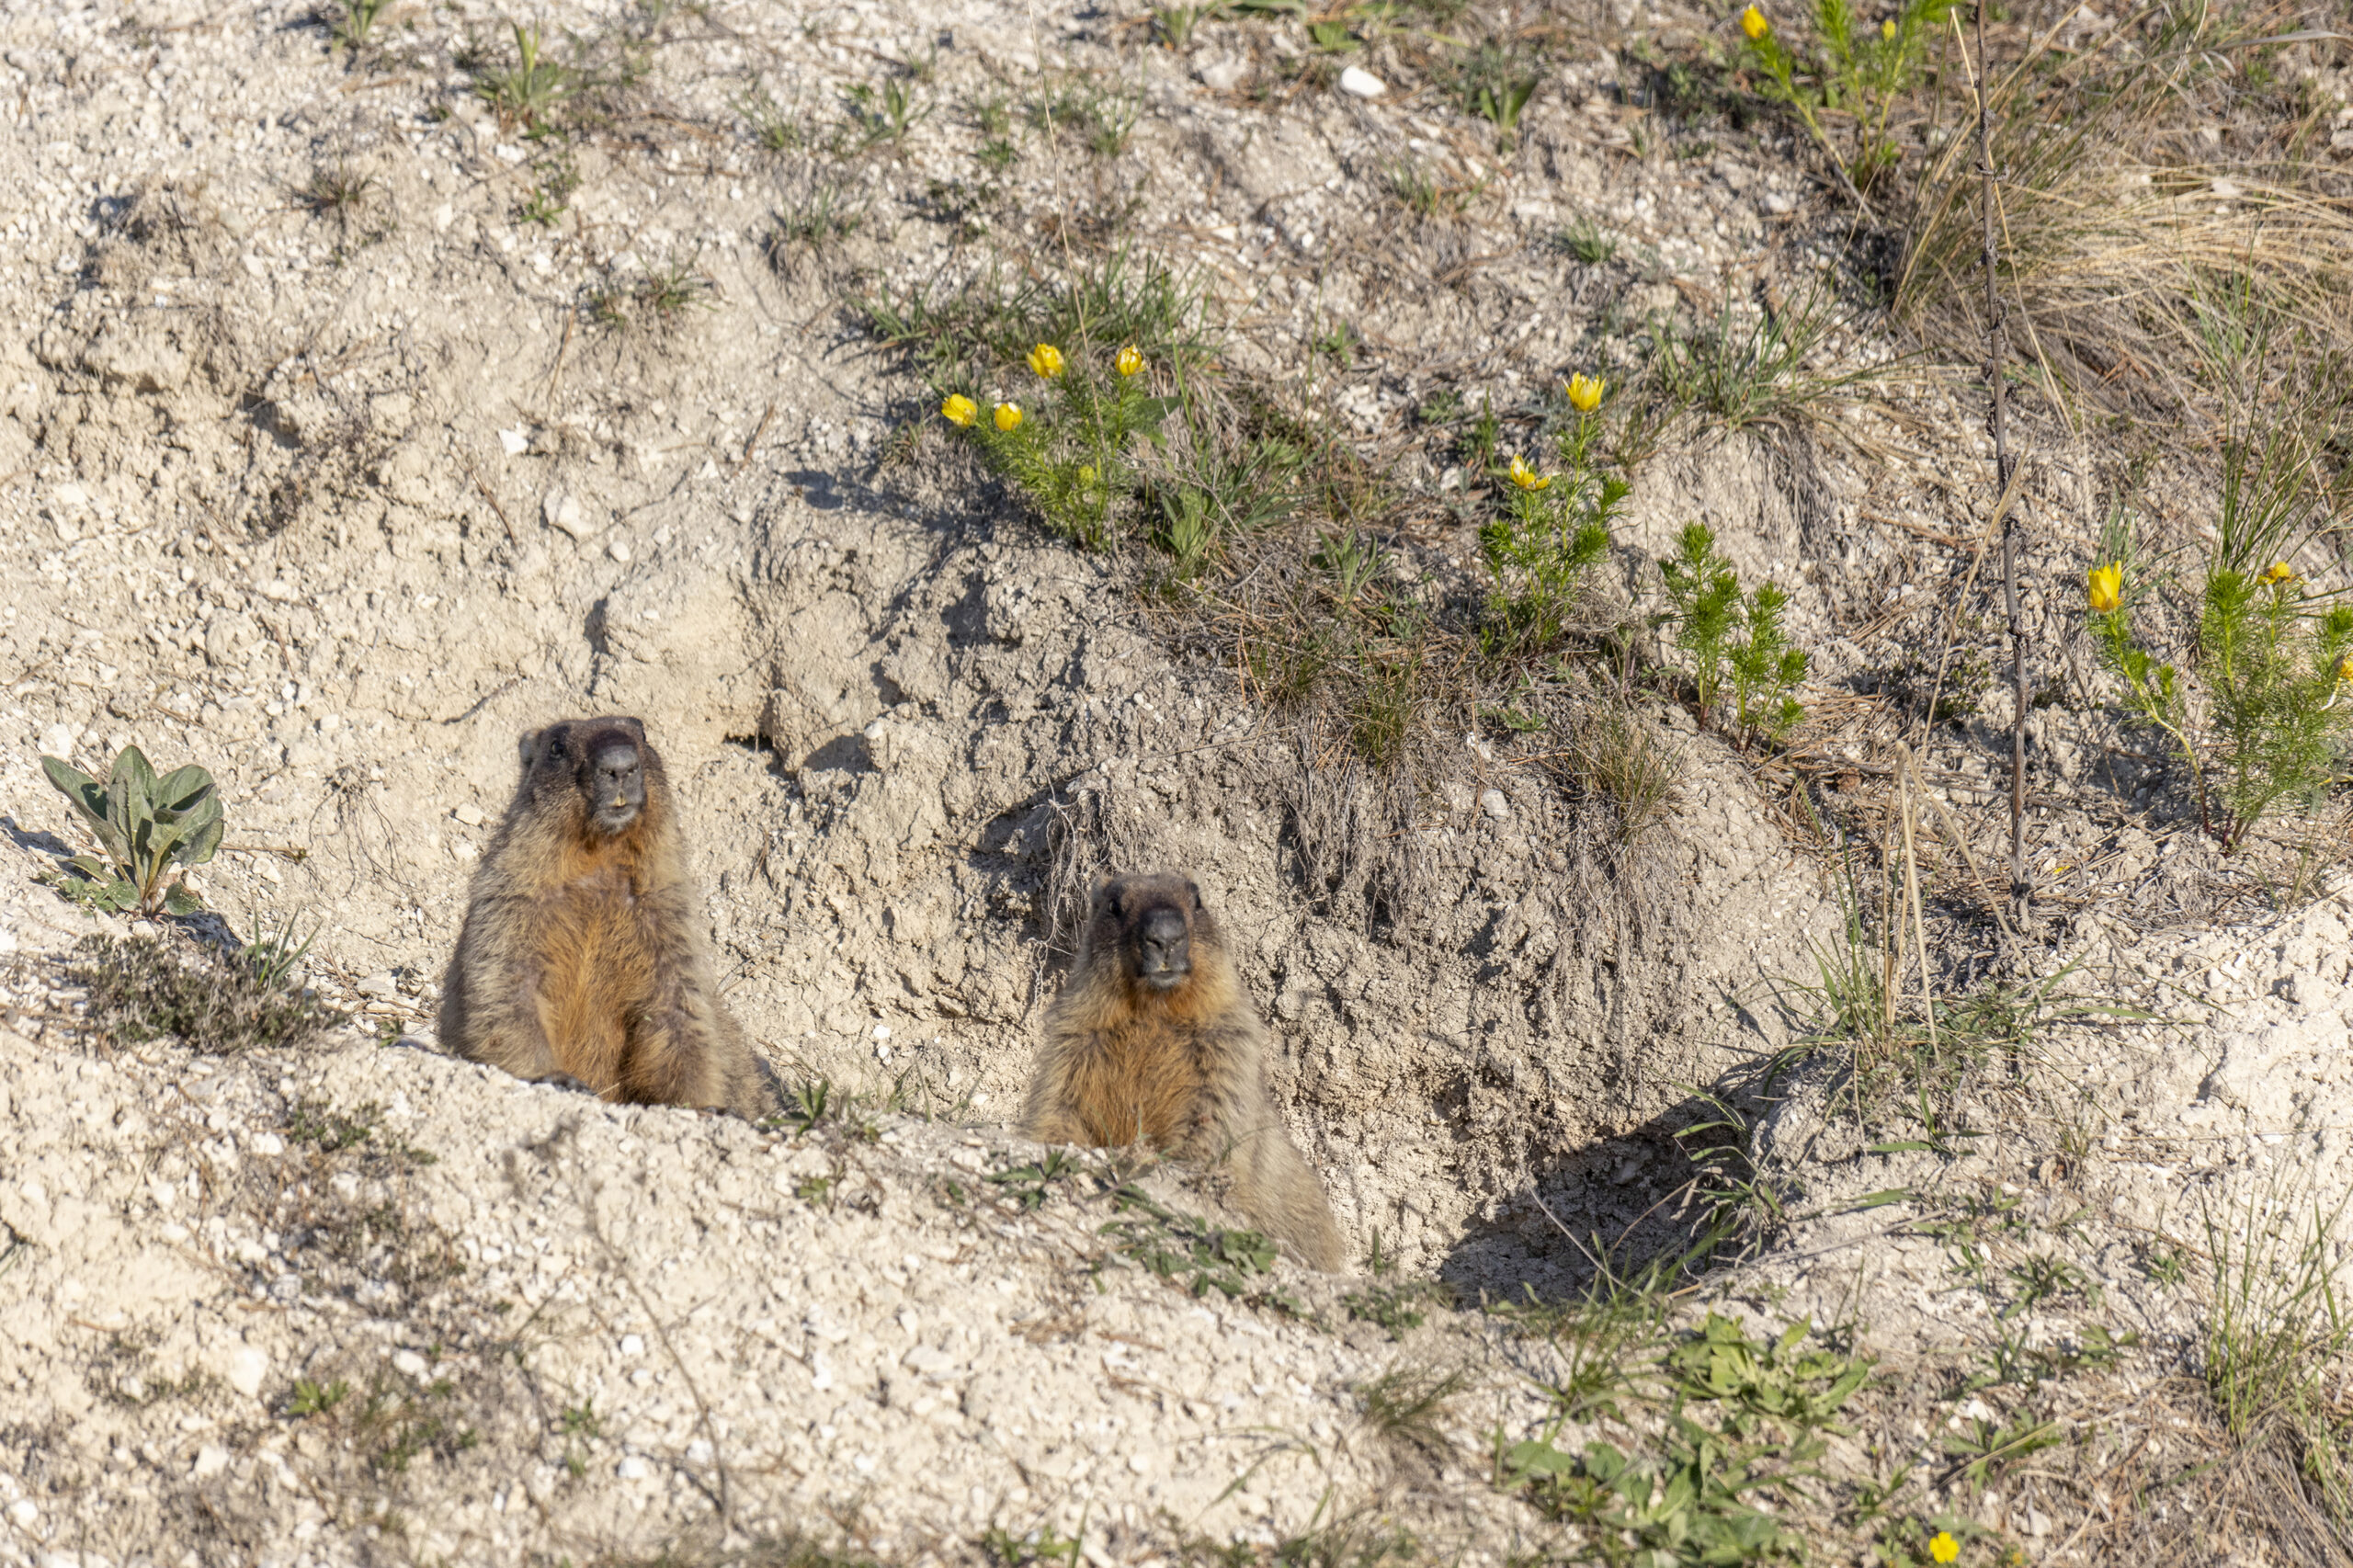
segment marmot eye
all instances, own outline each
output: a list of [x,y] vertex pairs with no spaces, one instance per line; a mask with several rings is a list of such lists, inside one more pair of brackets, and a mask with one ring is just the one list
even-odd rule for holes
[[565,749],[564,744],[560,740],[551,742],[548,751],[549,756],[561,756],[564,755]]
[[1120,897],[1115,894],[1107,899],[1107,906],[1109,913],[1114,918],[1124,918],[1125,911]]

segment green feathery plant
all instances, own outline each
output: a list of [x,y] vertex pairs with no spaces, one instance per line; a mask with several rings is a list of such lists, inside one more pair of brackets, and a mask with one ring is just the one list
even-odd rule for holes
[[2353,717],[2353,605],[2308,594],[2303,580],[2282,561],[2257,575],[2213,565],[2202,589],[2195,667],[2207,701],[2194,704],[2188,683],[2176,667],[2148,653],[2133,629],[2125,558],[2120,557],[2087,573],[2087,597],[2092,632],[2106,664],[2121,678],[2127,712],[2167,735],[2190,770],[2203,827],[2229,851],[2242,844],[2248,831],[2284,801],[2312,808],[2336,777],[2344,755],[2348,717]]
[[1098,367],[1069,364],[1056,346],[1040,342],[1028,355],[1028,364],[1046,392],[1042,408],[1034,415],[1012,399],[997,402],[983,419],[981,405],[963,392],[952,392],[941,403],[941,416],[970,434],[994,468],[1020,486],[1050,527],[1086,550],[1102,549],[1111,539],[1111,506],[1135,488],[1131,440],[1139,434],[1156,439],[1172,402],[1150,395],[1142,383],[1147,362],[1134,344],[1119,350],[1106,377]]
[[1744,739],[1753,734],[1778,739],[1802,719],[1804,710],[1791,694],[1807,673],[1807,656],[1792,643],[1782,623],[1788,596],[1769,580],[1743,597],[1733,563],[1716,551],[1712,531],[1696,521],[1681,530],[1677,553],[1658,562],[1670,610],[1662,618],[1675,624],[1674,645],[1684,654],[1698,697],[1698,716],[1703,727],[1728,684],[1733,699],[1733,733]]
[[1577,416],[1558,439],[1557,451],[1563,472],[1545,475],[1516,455],[1508,466],[1505,510],[1481,529],[1483,552],[1500,586],[1489,598],[1489,622],[1481,635],[1489,653],[1538,651],[1561,642],[1571,631],[1588,574],[1608,552],[1610,522],[1631,489],[1625,478],[1600,472],[1594,446],[1602,424],[1597,413],[1603,389],[1600,381],[1579,375],[1571,380],[1569,396]]
[[[1815,47],[1809,59],[1788,47],[1760,6],[1749,5],[1740,18],[1750,53],[1771,79],[1767,95],[1789,105],[1847,181],[1859,192],[1894,167],[1901,154],[1888,128],[1893,107],[1918,81],[1930,38],[1942,25],[1956,0],[1904,0],[1897,15],[1859,33],[1849,0],[1813,0]],[[1825,120],[1843,114],[1855,123],[1855,153],[1850,163],[1831,139]]]

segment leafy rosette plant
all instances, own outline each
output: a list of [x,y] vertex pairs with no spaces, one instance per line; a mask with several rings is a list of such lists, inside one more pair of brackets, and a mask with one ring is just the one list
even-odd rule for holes
[[71,897],[111,910],[190,915],[202,905],[176,873],[210,861],[217,851],[226,827],[214,780],[205,768],[190,764],[160,778],[137,746],[130,746],[117,756],[104,785],[59,758],[44,756],[40,759],[50,781],[72,804],[98,842],[102,854],[75,856],[63,890]]

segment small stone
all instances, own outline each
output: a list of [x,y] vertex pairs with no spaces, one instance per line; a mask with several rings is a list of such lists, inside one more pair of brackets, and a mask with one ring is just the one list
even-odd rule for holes
[[1131,1471],[1140,1476],[1150,1473],[1153,1468],[1152,1460],[1142,1452],[1130,1455],[1127,1463]]
[[205,1445],[199,1449],[191,1469],[191,1478],[199,1480],[206,1479],[222,1472],[230,1463],[231,1456],[228,1450],[218,1446]]
[[39,1508],[33,1501],[28,1498],[21,1498],[8,1505],[6,1515],[10,1521],[20,1528],[29,1530],[39,1517]]
[[619,563],[627,564],[632,560],[632,553],[631,548],[626,540],[617,538],[611,541],[608,548],[608,552],[613,561]]
[[578,498],[566,492],[557,491],[549,493],[542,505],[542,515],[547,525],[562,531],[576,540],[585,540],[597,531],[595,524],[586,520]]
[[397,983],[393,975],[388,971],[377,971],[359,981],[356,988],[360,994],[377,999],[392,999],[398,995]]
[[874,1039],[879,1041],[891,1040],[892,1031],[889,1026],[881,1024],[876,1024],[873,1028],[872,1034]]
[[479,806],[472,802],[459,804],[451,812],[455,820],[467,826],[480,826],[485,820],[484,813]]
[[626,1358],[632,1358],[643,1355],[645,1348],[645,1342],[641,1335],[634,1334],[624,1335],[620,1342],[620,1354]]
[[1249,63],[1245,56],[1214,53],[1205,50],[1196,54],[1193,63],[1194,74],[1206,85],[1218,92],[1233,92],[1248,76]]
[[260,585],[259,591],[263,597],[272,602],[280,603],[290,602],[298,597],[298,590],[281,576],[273,578]]
[[1762,199],[1762,204],[1768,212],[1775,216],[1786,215],[1793,211],[1796,205],[1795,197],[1780,192],[1768,192]]
[[623,1481],[642,1481],[651,1478],[651,1469],[642,1458],[631,1455],[623,1458],[616,1467],[616,1475]]
[[1370,99],[1381,97],[1386,91],[1386,85],[1381,79],[1359,67],[1351,65],[1343,71],[1338,82],[1340,92],[1360,99]]
[[268,1369],[268,1355],[256,1346],[247,1346],[235,1350],[229,1358],[224,1378],[232,1388],[247,1398],[258,1397]]
[[87,491],[81,485],[70,482],[57,485],[52,492],[52,498],[62,506],[78,509],[87,506],[90,498]]
[[64,759],[71,757],[78,733],[72,726],[60,722],[51,725],[42,732],[39,744],[43,754]]
[[404,1349],[396,1352],[392,1358],[393,1368],[404,1375],[415,1379],[424,1379],[429,1369],[425,1358],[414,1350]]
[[283,1154],[285,1148],[282,1139],[274,1133],[264,1131],[251,1134],[245,1141],[248,1152],[258,1156],[276,1157]]
[[503,449],[507,456],[520,456],[529,449],[529,439],[528,432],[521,427],[501,430],[497,433]]
[[1500,790],[1491,788],[1480,792],[1479,801],[1480,807],[1489,818],[1499,822],[1508,820],[1511,814],[1511,809],[1508,801]]

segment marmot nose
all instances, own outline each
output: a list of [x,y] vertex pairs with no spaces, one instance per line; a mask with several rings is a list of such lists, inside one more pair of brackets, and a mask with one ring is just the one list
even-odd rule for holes
[[635,748],[617,745],[606,748],[597,755],[595,765],[601,794],[635,796],[641,775],[641,763]]
[[1144,955],[1170,963],[1182,961],[1187,955],[1188,931],[1184,916],[1175,910],[1161,906],[1147,912],[1139,922],[1139,937]]

